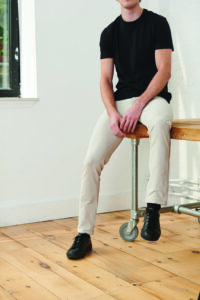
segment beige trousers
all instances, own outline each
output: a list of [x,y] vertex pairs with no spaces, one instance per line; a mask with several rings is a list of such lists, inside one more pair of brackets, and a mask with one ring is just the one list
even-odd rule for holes
[[[99,194],[101,172],[105,164],[107,164],[110,158],[113,153],[123,140],[123,138],[115,136],[110,129],[110,122],[106,110],[100,115],[94,128],[91,136],[83,166],[81,184],[81,188],[79,206],[78,232],[92,234],[94,233]],[[145,202],[158,203],[162,205],[166,205],[168,197],[169,171],[169,163],[171,142],[170,137],[170,130],[173,117],[173,112],[170,104],[164,99],[157,96],[145,106],[141,114],[139,121],[146,126],[148,129],[150,148],[149,153],[149,180],[146,189],[146,195]],[[123,116],[126,112],[134,103],[137,98],[130,98],[116,102],[117,110]]]

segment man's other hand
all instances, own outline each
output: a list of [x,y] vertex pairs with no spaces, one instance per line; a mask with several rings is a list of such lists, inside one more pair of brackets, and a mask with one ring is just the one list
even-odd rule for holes
[[142,106],[138,103],[140,102],[135,102],[133,106],[130,108],[128,110],[124,116],[123,117],[120,124],[120,130],[125,133],[127,134],[129,133],[133,133],[136,127],[138,121],[139,121],[142,110]]

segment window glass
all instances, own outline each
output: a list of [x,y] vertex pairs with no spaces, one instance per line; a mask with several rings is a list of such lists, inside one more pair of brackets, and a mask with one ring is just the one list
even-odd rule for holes
[[0,89],[8,89],[10,88],[9,71],[9,0],[0,0]]

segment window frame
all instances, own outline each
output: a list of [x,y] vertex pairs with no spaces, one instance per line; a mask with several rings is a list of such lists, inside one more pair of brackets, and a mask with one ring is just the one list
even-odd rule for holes
[[18,0],[8,0],[9,10],[9,77],[10,89],[0,89],[0,97],[20,97],[20,55],[19,34],[19,21],[18,4]]

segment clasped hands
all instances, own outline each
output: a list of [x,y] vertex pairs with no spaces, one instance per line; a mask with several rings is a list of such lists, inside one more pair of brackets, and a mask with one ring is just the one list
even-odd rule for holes
[[138,121],[139,121],[142,110],[141,104],[140,106],[139,104],[138,106],[137,101],[134,105],[129,108],[123,117],[121,116],[119,112],[113,112],[110,117],[110,128],[114,135],[120,137],[124,137],[129,133],[133,133],[136,127]]

